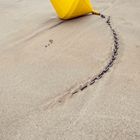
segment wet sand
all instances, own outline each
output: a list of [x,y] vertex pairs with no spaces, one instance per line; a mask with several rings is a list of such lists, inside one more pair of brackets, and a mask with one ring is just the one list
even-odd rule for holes
[[[140,67],[139,63],[140,57],[140,42],[139,38],[140,34],[139,16],[140,12],[140,2],[129,0],[113,0],[107,1],[99,0],[91,1],[97,9],[107,17],[104,19],[98,16],[86,16],[64,22],[58,19],[49,1],[45,0],[28,0],[1,0],[0,3],[0,68],[0,140],[90,140],[140,140]],[[114,40],[113,29],[117,35],[118,41],[118,48],[113,62],[108,69],[106,67],[110,62],[114,53],[114,48],[116,44]],[[107,24],[108,16],[110,16],[111,27]],[[106,69],[108,71],[102,76],[99,75]]]

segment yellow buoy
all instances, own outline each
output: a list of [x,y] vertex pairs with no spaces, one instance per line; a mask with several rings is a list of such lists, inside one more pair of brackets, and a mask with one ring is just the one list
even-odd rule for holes
[[52,3],[58,15],[61,19],[69,19],[84,15],[91,13],[99,15],[99,13],[95,11],[92,7],[91,2],[90,4],[90,0],[51,0]]

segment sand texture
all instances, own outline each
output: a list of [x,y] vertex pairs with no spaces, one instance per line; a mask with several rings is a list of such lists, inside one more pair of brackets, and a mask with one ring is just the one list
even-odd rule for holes
[[92,0],[94,7],[100,11],[105,17],[96,16],[90,15],[67,21],[61,21],[57,16],[49,1],[50,0],[0,0],[0,140],[140,140],[140,17],[140,0]]

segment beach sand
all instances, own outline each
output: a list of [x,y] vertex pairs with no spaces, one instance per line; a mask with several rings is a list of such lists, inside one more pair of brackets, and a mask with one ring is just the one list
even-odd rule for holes
[[[140,140],[140,38],[140,17],[140,2],[137,0],[92,0],[94,7],[107,17],[110,15],[111,25],[116,32],[119,39],[118,53],[112,67],[99,79],[92,85],[90,85],[91,79],[97,76],[102,72],[111,59],[114,47],[114,40],[112,32],[106,22],[107,18],[106,19],[93,15],[85,16],[75,19],[67,21],[62,21],[57,17],[53,8],[48,0],[0,0],[0,140]],[[85,87],[85,91],[81,89]]]

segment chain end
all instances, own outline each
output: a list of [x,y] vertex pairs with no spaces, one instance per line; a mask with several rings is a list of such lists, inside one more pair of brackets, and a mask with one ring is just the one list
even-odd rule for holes
[[99,17],[100,13],[98,12],[93,10],[92,13],[94,15],[98,15]]

